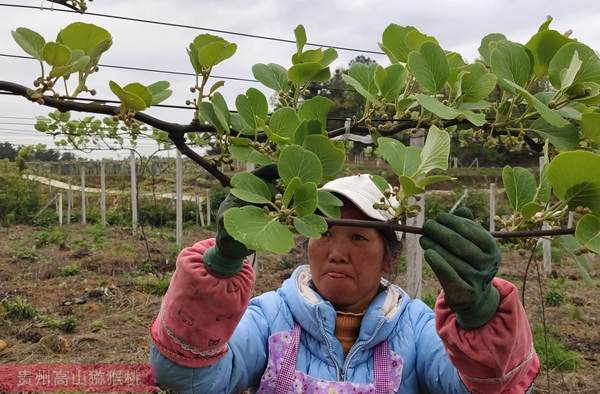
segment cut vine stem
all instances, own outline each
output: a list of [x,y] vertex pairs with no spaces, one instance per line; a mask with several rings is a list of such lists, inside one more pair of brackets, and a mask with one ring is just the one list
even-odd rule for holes
[[[387,229],[400,231],[408,233],[423,234],[423,229],[419,227],[409,226],[396,223],[370,220],[342,219],[324,218],[329,226],[368,227],[382,229]],[[556,229],[542,230],[506,231],[499,231],[491,232],[491,235],[497,238],[512,238],[535,237],[575,234],[575,228],[554,228]]]

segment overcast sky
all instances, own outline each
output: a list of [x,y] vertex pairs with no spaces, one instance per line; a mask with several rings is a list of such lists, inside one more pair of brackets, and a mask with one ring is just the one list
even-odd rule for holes
[[[561,32],[572,28],[574,37],[595,49],[600,50],[600,1],[596,0],[450,0],[384,1],[350,0],[310,1],[272,0],[237,1],[213,0],[198,1],[190,0],[95,0],[89,4],[89,12],[140,18],[293,40],[293,30],[298,23],[305,26],[309,42],[378,52],[383,30],[391,23],[414,26],[423,32],[436,37],[444,49],[457,51],[468,61],[475,60],[481,38],[488,33],[502,32],[511,40],[525,44],[549,14],[554,17],[553,28]],[[192,72],[185,50],[194,37],[204,31],[177,27],[161,26],[129,21],[36,9],[20,9],[0,6],[0,54],[26,55],[12,39],[10,32],[19,27],[27,27],[41,33],[48,41],[54,39],[61,28],[75,21],[94,23],[107,29],[113,36],[113,46],[101,59],[102,64]],[[253,79],[251,68],[253,64],[274,62],[289,67],[291,63],[290,56],[295,50],[294,44],[239,36],[222,33],[223,38],[238,44],[237,54],[214,69],[216,75]],[[46,143],[52,148],[53,140],[32,129],[33,117],[47,114],[48,109],[20,98],[0,95],[0,140],[18,144]],[[183,105],[186,99],[192,98],[188,88],[194,83],[192,77],[104,68],[88,80],[88,85],[98,91],[97,97],[114,99],[107,82],[112,79],[123,85],[134,80],[146,84],[161,80],[170,80],[174,94],[165,104]],[[0,78],[30,86],[39,69],[37,61],[0,57]],[[258,83],[227,81],[222,91],[232,109],[236,95],[256,86],[269,96],[272,92]],[[148,112],[169,121],[185,123],[190,121],[193,111],[157,108]],[[338,50],[339,58],[332,66],[345,65],[361,52]],[[155,144],[148,140],[142,143],[142,152],[151,153]],[[13,4],[40,5],[40,0],[13,0]],[[390,64],[385,56],[366,54],[381,64]],[[109,153],[97,152],[87,157],[96,158]],[[53,4],[45,0],[42,5],[49,9]],[[123,151],[118,156],[124,157],[129,154]]]

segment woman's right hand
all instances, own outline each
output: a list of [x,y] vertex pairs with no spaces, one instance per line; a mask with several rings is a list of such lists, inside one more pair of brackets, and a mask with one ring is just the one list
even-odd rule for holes
[[[204,262],[210,272],[222,277],[228,277],[237,273],[241,268],[245,257],[250,255],[255,252],[247,248],[241,243],[229,235],[224,226],[224,214],[229,208],[236,207],[240,207],[251,204],[236,198],[230,192],[220,205],[217,215],[217,223],[216,244],[212,248],[208,249],[204,255]],[[272,185],[279,177],[276,164],[270,164],[253,171],[252,173]],[[274,186],[271,193],[274,194]]]

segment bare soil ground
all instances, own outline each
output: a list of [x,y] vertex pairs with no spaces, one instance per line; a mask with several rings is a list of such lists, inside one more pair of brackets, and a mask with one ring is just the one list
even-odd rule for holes
[[[148,239],[148,249],[141,235],[134,236],[126,229],[112,227],[105,230],[92,226],[71,225],[63,230],[22,226],[0,229],[0,299],[4,306],[23,298],[33,309],[33,317],[18,319],[15,311],[0,307],[0,341],[5,341],[6,347],[0,349],[0,363],[147,363],[150,344],[148,328],[159,309],[161,296],[166,289],[178,250],[174,243],[171,229],[144,229]],[[546,306],[545,313],[547,330],[568,348],[574,351],[579,364],[574,371],[561,371],[557,368],[542,371],[536,381],[536,393],[600,393],[600,261],[595,261],[590,268],[594,284],[590,286],[584,284],[575,265],[562,256],[555,263],[554,278],[541,279],[543,299],[552,289],[557,306]],[[264,255],[259,257],[259,269],[255,291],[256,295],[277,288],[303,258],[299,248],[287,257]],[[536,269],[533,265],[529,272],[525,294],[525,304],[532,326],[542,326],[541,300]],[[512,251],[506,251],[499,275],[512,281],[521,289],[527,260]],[[441,287],[426,267],[423,294],[424,301],[432,302]],[[212,236],[212,232],[195,229],[187,230],[184,245]],[[401,285],[405,282],[402,271],[395,280]],[[544,348],[537,348],[538,353],[544,352]]]

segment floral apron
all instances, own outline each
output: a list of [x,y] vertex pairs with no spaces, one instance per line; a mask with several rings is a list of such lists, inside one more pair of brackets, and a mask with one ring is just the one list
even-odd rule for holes
[[386,340],[375,347],[373,360],[374,366],[374,382],[369,384],[363,384],[341,381],[329,381],[315,378],[295,369],[300,339],[301,327],[296,323],[293,330],[276,333],[269,338],[269,358],[267,367],[262,377],[257,393],[273,393],[277,394],[300,393],[314,394],[312,393],[341,394],[349,393],[356,394],[388,394],[397,392],[401,381],[403,361],[396,353],[390,352]]

